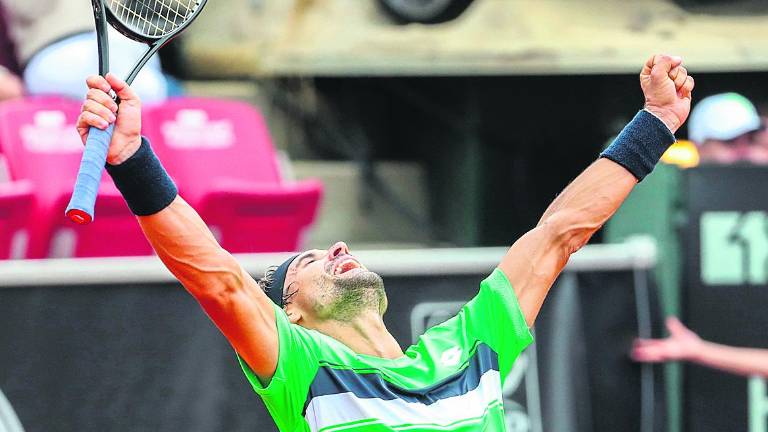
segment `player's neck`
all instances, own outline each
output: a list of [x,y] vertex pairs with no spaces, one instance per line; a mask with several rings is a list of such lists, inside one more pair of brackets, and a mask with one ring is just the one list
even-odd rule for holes
[[404,356],[401,347],[387,329],[380,314],[375,311],[366,311],[350,321],[340,321],[330,320],[323,323],[318,330],[338,340],[357,353],[378,357],[392,359]]

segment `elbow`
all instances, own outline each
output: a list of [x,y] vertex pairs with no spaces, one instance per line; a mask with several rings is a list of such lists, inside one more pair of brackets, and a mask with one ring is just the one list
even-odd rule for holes
[[241,291],[244,285],[244,279],[242,269],[236,264],[231,266],[227,265],[215,270],[215,275],[214,282],[208,287],[203,290],[207,297],[228,301],[229,298]]
[[237,303],[242,294],[242,284],[235,274],[219,274],[216,281],[207,286],[193,290],[187,289],[195,299],[209,315],[213,316],[216,312],[231,311],[233,305]]
[[197,299],[202,302],[227,302],[229,298],[241,291],[245,284],[245,276],[240,264],[229,256],[230,259],[224,259],[203,263],[189,264],[183,276],[179,278],[187,290]]
[[548,242],[555,248],[562,251],[567,256],[569,256],[577,251],[587,244],[592,235],[602,226],[603,220],[592,217],[587,211],[571,210],[563,210],[554,213],[541,222],[540,227],[545,231]]

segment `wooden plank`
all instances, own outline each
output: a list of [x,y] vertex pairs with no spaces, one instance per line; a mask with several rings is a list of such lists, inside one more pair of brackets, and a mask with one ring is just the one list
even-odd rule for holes
[[494,0],[478,0],[456,21],[439,25],[396,25],[388,21],[376,8],[372,0],[248,0],[231,0],[218,5],[212,3],[195,31],[190,32],[186,45],[191,67],[199,74],[224,76],[347,75],[490,75],[635,73],[650,53],[669,52],[683,55],[692,72],[768,70],[768,15],[711,15],[683,10],[668,0]]

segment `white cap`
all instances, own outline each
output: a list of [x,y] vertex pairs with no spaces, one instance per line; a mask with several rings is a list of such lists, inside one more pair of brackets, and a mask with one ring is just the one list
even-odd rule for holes
[[743,134],[757,130],[761,128],[761,120],[754,105],[745,97],[736,93],[723,93],[704,98],[692,110],[689,121],[689,138],[699,146],[709,139],[725,141],[733,139]]

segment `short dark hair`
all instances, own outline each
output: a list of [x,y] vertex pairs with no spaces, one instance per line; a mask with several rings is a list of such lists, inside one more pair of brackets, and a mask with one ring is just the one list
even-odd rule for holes
[[271,266],[266,269],[263,277],[258,280],[257,283],[264,293],[267,294],[273,289],[275,274],[277,270],[278,266]]
[[[257,284],[268,297],[272,289],[282,290],[285,287],[279,287],[275,285],[275,278],[279,266],[271,266],[266,269],[263,277],[257,280]],[[291,302],[291,300],[297,292],[295,291],[281,293],[283,307]]]

